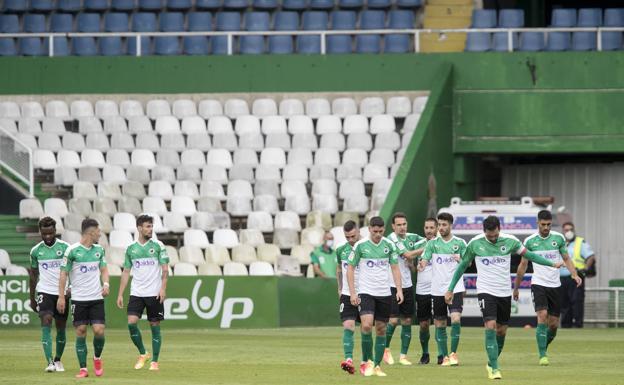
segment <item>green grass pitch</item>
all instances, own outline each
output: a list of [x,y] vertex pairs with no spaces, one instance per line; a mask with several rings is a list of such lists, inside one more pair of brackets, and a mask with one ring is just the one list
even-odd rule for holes
[[[90,357],[88,363],[91,377],[78,381],[73,378],[77,370],[73,332],[68,332],[68,341],[63,360],[67,371],[63,373],[44,373],[45,366],[38,329],[22,330],[0,329],[0,383],[13,385],[82,383],[119,384],[368,384],[376,383],[413,384],[488,384],[485,368],[486,359],[482,328],[463,328],[459,352],[461,367],[442,368],[435,365],[404,367],[384,366],[388,378],[365,378],[358,374],[350,376],[338,369],[342,354],[341,328],[296,328],[241,330],[169,330],[164,323],[163,328],[163,349],[161,353],[161,372],[149,372],[146,367],[140,371],[132,369],[137,353],[129,338],[127,330],[108,330],[104,353],[105,375],[99,379],[94,376]],[[551,367],[538,367],[534,329],[510,329],[501,360],[503,379],[506,384],[583,385],[601,385],[624,384],[624,329],[599,329],[561,330],[549,351]],[[416,362],[420,354],[419,338],[413,338],[409,357]],[[150,351],[151,339],[147,325],[142,323],[143,341]],[[400,338],[400,327],[393,340],[393,353],[398,353]],[[360,339],[356,332],[355,362],[359,363]],[[430,342],[430,350],[435,357],[436,347],[433,337]],[[90,332],[88,340],[89,358],[93,353]],[[418,329],[414,326],[413,335],[418,337]]]

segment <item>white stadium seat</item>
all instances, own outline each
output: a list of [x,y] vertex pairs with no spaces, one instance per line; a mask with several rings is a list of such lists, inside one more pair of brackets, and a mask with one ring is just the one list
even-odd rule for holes
[[146,115],[151,119],[155,119],[161,116],[171,115],[171,109],[168,101],[160,99],[154,100],[149,100],[146,105]]
[[247,269],[244,264],[237,262],[228,262],[224,264],[223,275],[226,276],[247,276],[248,274]]
[[134,100],[125,100],[120,103],[119,109],[120,107],[120,113],[121,117],[128,119],[135,116],[141,116],[145,115],[141,102]]
[[396,118],[404,118],[412,112],[412,107],[411,102],[409,98],[404,96],[395,96],[388,99],[386,106],[386,112],[390,115]]
[[223,109],[222,104],[218,100],[210,99],[200,100],[198,107],[198,114],[205,119],[208,119],[215,116],[219,116],[223,115]]
[[184,232],[184,246],[191,246],[200,248],[204,249],[210,245],[208,238],[205,232],[201,230],[195,229],[189,229]]
[[365,97],[360,102],[360,114],[365,115],[363,116],[370,117],[380,114],[384,114],[385,110],[385,104],[383,99],[379,97]]
[[119,110],[118,106],[116,102],[112,100],[97,100],[95,104],[95,116],[101,119],[118,116],[119,114]]
[[330,104],[328,100],[323,98],[313,98],[306,101],[306,115],[307,115],[314,119],[324,115],[331,115],[331,109]]
[[250,113],[248,105],[246,101],[242,99],[230,99],[225,102],[224,111],[225,115],[231,118],[235,119],[241,116],[245,115],[249,115]]
[[263,261],[255,261],[250,264],[250,268],[249,273],[250,276],[273,276],[274,274],[273,267],[270,263]]
[[369,129],[369,123],[367,117],[363,115],[350,115],[345,117],[343,128],[343,134],[362,133],[368,133]]
[[305,114],[303,102],[298,99],[285,99],[280,102],[279,109],[279,114],[283,116],[288,117],[296,115],[301,115]]
[[342,98],[337,98],[332,101],[332,112],[335,116],[343,118],[349,115],[357,114],[357,105],[354,99],[345,97],[340,97]]
[[267,98],[261,98],[255,100],[252,105],[252,114],[260,117],[274,115],[278,115],[278,109],[276,103],[273,99]]
[[187,99],[182,99],[173,101],[172,112],[176,118],[181,120],[187,117],[192,116],[197,116],[197,109],[194,101]]

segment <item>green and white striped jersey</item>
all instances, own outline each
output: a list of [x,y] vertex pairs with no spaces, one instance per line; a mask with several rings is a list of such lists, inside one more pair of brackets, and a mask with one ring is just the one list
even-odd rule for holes
[[388,239],[384,237],[376,244],[369,239],[360,240],[354,246],[348,260],[349,264],[359,267],[359,275],[358,294],[367,294],[373,296],[383,297],[391,295],[390,287],[388,283],[388,271],[391,265],[398,263],[398,255],[394,244]]
[[68,272],[71,285],[72,285],[72,300],[79,301],[87,301],[103,299],[102,292],[102,285],[100,279],[100,269],[106,265],[105,258],[105,251],[99,244],[95,244],[88,248],[79,243],[76,243],[67,248],[61,267],[64,271]]
[[58,295],[59,291],[59,283],[61,266],[65,252],[70,245],[67,242],[57,239],[52,246],[48,246],[42,241],[33,247],[30,252],[30,264],[31,268],[39,270],[39,279],[36,286],[37,293],[44,293],[54,295]]
[[155,297],[159,294],[162,284],[162,265],[169,264],[169,259],[166,252],[165,246],[159,241],[151,239],[142,245],[137,240],[129,245],[125,254],[124,269],[132,269],[132,277],[130,295],[140,297]]

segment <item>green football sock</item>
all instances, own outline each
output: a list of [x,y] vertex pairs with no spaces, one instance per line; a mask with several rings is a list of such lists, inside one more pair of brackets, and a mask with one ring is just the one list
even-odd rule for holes
[[498,360],[499,348],[497,342],[496,330],[491,329],[485,329],[485,346],[488,358],[488,365],[493,369],[498,369]]
[[505,342],[506,335],[501,335],[503,336],[496,335],[496,339],[498,347],[498,355],[499,357],[502,352]]
[[396,326],[390,323],[387,324],[386,335],[386,348],[390,348],[391,341],[395,330]]
[[56,340],[56,350],[55,361],[60,361],[61,358],[63,354],[66,343],[66,329],[57,329]]
[[373,359],[373,345],[372,334],[370,333],[366,333],[362,332],[361,335],[362,357],[362,362],[366,362]]
[[407,324],[409,325],[402,325],[401,332],[401,354],[406,355],[408,351],[411,340],[411,334],[412,328],[411,324]]
[[93,342],[94,350],[94,354],[96,358],[100,358],[105,344],[105,337],[103,334],[102,336],[94,335]]
[[137,324],[135,323],[129,323],[128,326],[130,337],[132,341],[137,348],[140,354],[142,355],[146,354],[146,352],[143,344],[142,337],[140,330]]
[[85,368],[87,367],[86,362],[87,352],[86,337],[78,337],[77,335],[75,344],[76,352],[80,368]]
[[160,325],[153,325],[151,326],[152,338],[152,362],[158,362],[160,349],[161,348],[162,340],[161,334]]
[[429,343],[430,335],[429,331],[422,331],[422,329],[419,333],[419,338],[423,354],[429,354]]
[[445,325],[444,327],[440,326],[442,327],[436,327],[435,331],[436,335],[436,340],[438,348],[438,356],[442,356],[444,357],[448,356],[448,344],[447,331]]
[[41,338],[44,354],[45,358],[48,363],[53,363],[52,351],[52,347],[51,326],[41,326],[42,333]]
[[353,357],[354,339],[354,331],[348,329],[344,329],[343,332],[343,343],[344,355],[345,359],[352,359]]
[[375,343],[375,355],[374,360],[375,366],[381,365],[380,364],[384,356],[384,352],[386,345],[386,337],[387,336],[384,335],[380,336],[376,336]]
[[548,329],[546,324],[538,324],[536,330],[536,337],[539,355],[540,358],[545,357],[548,343],[547,330]]
[[461,329],[461,323],[457,322],[458,323],[452,323],[451,326],[451,351],[452,353],[456,353],[457,351],[460,339]]
[[547,333],[547,346],[554,340],[557,334],[557,328],[553,329],[548,328]]

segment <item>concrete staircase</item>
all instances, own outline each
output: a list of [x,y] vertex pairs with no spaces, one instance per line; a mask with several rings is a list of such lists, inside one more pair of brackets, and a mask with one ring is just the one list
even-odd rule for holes
[[[428,0],[424,12],[424,19],[423,23],[425,29],[435,29],[466,28],[470,27],[472,11],[474,7],[473,0]],[[466,33],[443,34],[435,33],[421,34],[421,52],[460,52],[464,50],[466,38]]]

